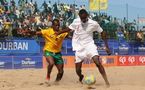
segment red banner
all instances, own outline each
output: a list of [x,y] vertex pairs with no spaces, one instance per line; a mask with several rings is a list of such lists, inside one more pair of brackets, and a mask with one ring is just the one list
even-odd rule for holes
[[137,56],[133,55],[135,56],[118,56],[118,61],[117,62],[118,64],[116,65],[121,66],[136,66],[145,65],[145,56]]
[[116,65],[121,66],[133,66],[137,65],[137,56],[118,56],[118,64]]
[[139,65],[145,65],[145,56],[137,56],[138,63],[136,64]]

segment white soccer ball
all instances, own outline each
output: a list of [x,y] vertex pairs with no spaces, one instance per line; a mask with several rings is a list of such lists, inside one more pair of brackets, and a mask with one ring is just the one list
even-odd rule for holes
[[91,85],[95,84],[96,80],[95,76],[91,74],[92,75],[88,75],[84,77],[84,83],[88,85]]

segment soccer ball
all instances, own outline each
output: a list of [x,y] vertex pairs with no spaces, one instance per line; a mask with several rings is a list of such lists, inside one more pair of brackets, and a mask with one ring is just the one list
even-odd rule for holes
[[84,77],[84,83],[88,85],[91,85],[95,84],[96,80],[95,76],[91,74],[92,75],[88,75]]

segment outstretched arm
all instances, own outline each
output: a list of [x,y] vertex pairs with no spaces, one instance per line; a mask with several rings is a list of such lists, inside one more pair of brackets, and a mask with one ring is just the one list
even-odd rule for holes
[[42,30],[41,28],[36,29],[38,30],[32,31],[28,31],[28,32],[31,36],[38,35],[42,35],[41,29]]
[[68,32],[70,32],[72,30],[68,27],[65,28],[58,32],[56,32],[57,35]]
[[107,36],[105,31],[103,31],[102,33],[101,31],[101,36],[104,42],[106,47],[106,51],[108,55],[111,55],[111,52],[109,48],[108,43]]
[[35,35],[42,35],[41,31],[29,31],[29,32],[32,36]]

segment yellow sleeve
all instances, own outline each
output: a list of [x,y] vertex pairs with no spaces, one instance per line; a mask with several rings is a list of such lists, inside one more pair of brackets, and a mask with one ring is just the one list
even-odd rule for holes
[[65,33],[64,34],[64,39],[68,34],[68,32],[67,32]]
[[41,29],[41,31],[42,35],[46,35],[47,34],[48,35],[50,30],[48,29]]

